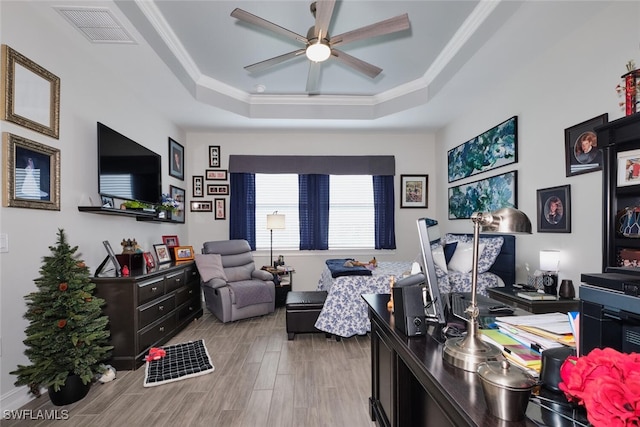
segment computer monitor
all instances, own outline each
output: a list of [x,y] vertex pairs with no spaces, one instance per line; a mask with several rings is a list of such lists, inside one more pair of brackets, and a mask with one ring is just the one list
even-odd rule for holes
[[446,317],[446,302],[442,297],[438,285],[437,277],[434,264],[434,259],[431,247],[436,243],[440,243],[441,235],[437,220],[426,218],[419,218],[417,222],[418,231],[422,255],[423,267],[429,294],[431,300],[424,309],[428,320],[435,321],[441,325],[447,324]]

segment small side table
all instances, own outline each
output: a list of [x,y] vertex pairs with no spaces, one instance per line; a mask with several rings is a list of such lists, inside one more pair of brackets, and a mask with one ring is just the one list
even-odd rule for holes
[[508,305],[528,311],[535,314],[558,312],[565,313],[571,311],[579,311],[580,300],[576,299],[539,300],[529,300],[516,295],[523,290],[511,287],[498,287],[496,288],[488,288],[489,297]]
[[276,299],[275,303],[276,307],[282,307],[286,305],[287,293],[292,290],[293,273],[295,273],[295,269],[291,267],[286,267],[285,270],[281,270],[268,266],[264,266],[260,269],[270,272],[273,275],[274,279],[276,295]]

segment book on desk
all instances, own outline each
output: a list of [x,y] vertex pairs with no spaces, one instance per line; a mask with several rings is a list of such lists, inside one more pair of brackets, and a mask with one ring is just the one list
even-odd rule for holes
[[496,318],[496,323],[500,331],[525,344],[536,350],[540,351],[561,346],[575,346],[575,338],[567,314],[559,313],[546,313],[523,316],[508,316]]
[[547,294],[535,291],[524,291],[520,292],[517,292],[516,296],[529,300],[535,300],[533,301],[542,300],[556,300],[558,299],[555,295]]

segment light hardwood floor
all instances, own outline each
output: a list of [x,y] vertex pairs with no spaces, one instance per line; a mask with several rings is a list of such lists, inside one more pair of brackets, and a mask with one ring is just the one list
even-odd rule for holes
[[86,398],[71,405],[60,407],[53,406],[46,395],[27,404],[21,409],[30,409],[35,417],[39,410],[68,410],[68,419],[54,421],[48,420],[18,421],[3,419],[2,426],[143,426],[150,427],[173,426],[287,426],[298,427],[332,426],[345,427],[373,426],[368,413],[368,399],[371,393],[370,340],[368,336],[358,336],[338,341],[326,338],[324,334],[299,334],[293,342],[287,340],[284,308],[278,308],[274,314],[224,325],[206,311],[202,318],[192,323],[167,344],[173,344],[203,338],[216,370],[211,374],[150,388],[143,388],[144,365],[135,371],[118,371],[116,380],[105,384],[94,384]]

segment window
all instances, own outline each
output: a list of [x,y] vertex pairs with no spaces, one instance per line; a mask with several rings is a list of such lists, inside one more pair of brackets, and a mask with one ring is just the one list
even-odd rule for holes
[[[330,185],[329,242],[329,249],[356,248],[374,248],[375,237],[373,184],[371,175],[331,175],[329,180]],[[255,174],[256,208],[255,212],[256,232],[256,249],[269,249],[271,234],[266,228],[266,216],[276,211],[285,215],[285,230],[273,230],[273,247],[280,249],[299,249],[298,184],[298,176],[294,174]]]

